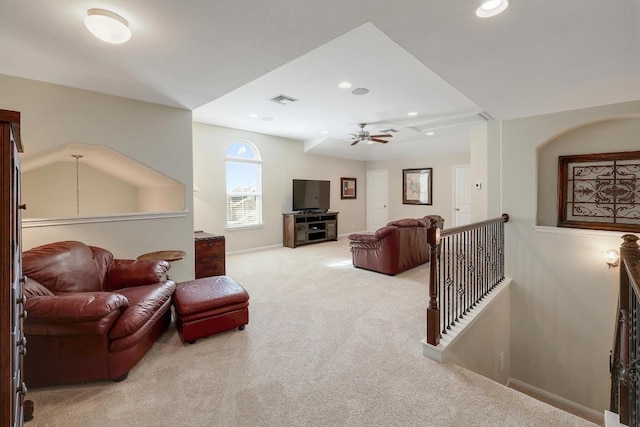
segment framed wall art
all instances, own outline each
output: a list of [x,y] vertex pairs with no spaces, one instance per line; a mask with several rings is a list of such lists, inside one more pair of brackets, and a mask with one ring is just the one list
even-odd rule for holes
[[403,204],[432,205],[432,168],[419,168],[417,169],[403,169]]
[[341,178],[341,199],[357,199],[357,178]]

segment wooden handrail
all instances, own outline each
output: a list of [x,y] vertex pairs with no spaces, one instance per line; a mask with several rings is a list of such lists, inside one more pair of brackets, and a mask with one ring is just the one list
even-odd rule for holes
[[[427,234],[427,241],[430,246],[429,293],[429,300],[426,316],[427,343],[435,346],[439,344],[442,332],[449,328],[471,308],[477,304],[491,289],[504,278],[504,235],[501,223],[508,222],[509,216],[504,213],[501,217],[444,230],[439,229],[435,220],[431,218]],[[446,244],[451,240],[455,240],[457,236],[462,236],[461,242],[455,241],[452,246],[463,253],[457,253],[455,271],[451,273],[452,254],[446,253],[447,275],[441,270],[443,243],[448,250],[451,246]],[[445,313],[441,309],[440,292],[445,288],[457,297],[448,296]],[[500,224],[499,233],[495,234],[495,227]],[[470,261],[464,265],[465,259]]]
[[506,213],[501,215],[501,217],[496,218],[478,222],[466,225],[441,230],[440,235],[441,238],[455,234],[476,229],[486,225],[496,224],[494,223],[498,222],[508,222],[510,216]]

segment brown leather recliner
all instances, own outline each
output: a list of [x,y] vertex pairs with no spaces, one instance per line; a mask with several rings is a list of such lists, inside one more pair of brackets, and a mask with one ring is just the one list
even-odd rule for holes
[[27,351],[24,357],[25,383],[29,386],[35,386],[103,380],[123,380],[134,365],[140,360],[167,328],[171,319],[171,298],[176,286],[174,282],[166,278],[166,273],[170,267],[167,261],[143,261],[115,259],[110,251],[75,241],[63,241],[37,247],[22,253],[23,271],[28,278],[22,289],[26,297],[25,307],[27,314],[24,325],[27,342]]
[[390,222],[385,226],[379,229],[373,234],[363,234],[355,233],[348,236],[354,266],[390,275],[394,275],[425,263],[429,262],[429,246],[427,242],[427,230],[431,219],[435,219],[438,227],[443,229],[444,219],[438,215],[428,215],[418,219],[408,218]]

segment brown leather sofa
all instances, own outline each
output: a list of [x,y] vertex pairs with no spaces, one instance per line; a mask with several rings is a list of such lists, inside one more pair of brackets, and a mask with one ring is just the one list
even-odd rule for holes
[[394,275],[425,263],[429,261],[429,246],[427,242],[427,231],[431,218],[435,219],[438,227],[443,229],[444,219],[438,215],[429,215],[418,219],[408,218],[390,222],[372,234],[363,234],[355,233],[348,236],[354,266],[360,268],[374,271],[389,275]]
[[115,259],[110,251],[75,241],[63,241],[36,247],[23,253],[23,272],[28,277],[23,286],[27,316],[23,324],[27,341],[27,352],[24,357],[25,383],[29,386],[37,386],[103,380],[123,380],[134,365],[140,360],[167,328],[171,319],[171,299],[177,284],[165,277],[170,264],[165,261],[146,261]]

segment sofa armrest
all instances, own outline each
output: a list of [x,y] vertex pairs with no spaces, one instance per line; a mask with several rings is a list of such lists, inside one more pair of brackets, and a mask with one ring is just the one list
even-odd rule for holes
[[37,296],[26,299],[25,308],[29,321],[65,322],[65,323],[84,322],[100,319],[115,311],[120,312],[120,309],[128,306],[128,302],[127,298],[119,294],[107,292],[79,292],[71,294],[60,294],[52,296]]
[[157,283],[165,280],[165,276],[171,265],[166,261],[149,261],[133,260],[115,259],[106,274],[105,285],[105,290],[111,291],[127,287],[143,286]]

